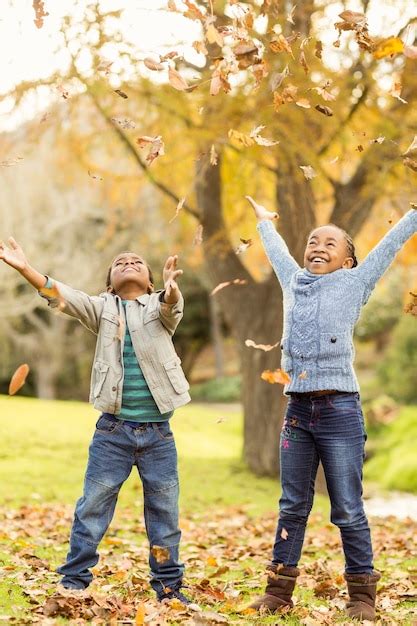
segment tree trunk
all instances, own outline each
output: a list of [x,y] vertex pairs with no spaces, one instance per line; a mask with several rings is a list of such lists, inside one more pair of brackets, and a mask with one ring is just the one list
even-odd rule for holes
[[45,399],[56,399],[56,371],[53,364],[50,361],[38,359],[35,372],[35,378],[36,394],[38,398]]
[[224,375],[224,361],[223,340],[221,324],[221,318],[219,308],[216,301],[212,297],[209,301],[210,327],[211,339],[213,347],[215,359],[215,374],[216,378],[222,378]]

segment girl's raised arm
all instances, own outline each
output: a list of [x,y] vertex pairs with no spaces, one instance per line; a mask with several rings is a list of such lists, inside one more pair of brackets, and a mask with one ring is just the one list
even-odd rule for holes
[[279,217],[277,213],[269,212],[262,206],[256,203],[250,196],[246,196],[253,208],[258,221],[257,230],[259,231],[264,248],[270,262],[283,289],[288,285],[294,273],[301,268],[291,255],[284,240],[276,230],[272,222]]
[[357,267],[349,271],[356,274],[367,286],[364,298],[366,302],[375,286],[378,279],[382,276],[406,241],[417,231],[417,210],[411,208],[401,219],[381,240]]

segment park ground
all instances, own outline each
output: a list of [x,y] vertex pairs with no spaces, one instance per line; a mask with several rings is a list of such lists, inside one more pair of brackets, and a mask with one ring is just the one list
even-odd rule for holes
[[[180,462],[181,496],[182,558],[186,565],[188,592],[194,602],[192,609],[185,611],[175,603],[162,607],[155,602],[148,586],[147,545],[142,516],[142,496],[140,482],[133,472],[121,492],[115,517],[100,549],[101,558],[95,570],[96,577],[87,597],[74,599],[56,596],[57,575],[54,571],[65,557],[74,503],[80,494],[88,447],[97,414],[89,405],[75,402],[49,401],[2,396],[0,400],[0,412],[3,424],[0,446],[0,482],[3,486],[0,504],[0,621],[9,624],[107,624],[114,626],[125,624],[157,626],[167,624],[281,624],[310,626],[351,623],[343,612],[346,596],[343,578],[343,561],[338,532],[329,522],[329,506],[326,498],[318,494],[309,523],[294,611],[279,618],[255,614],[246,608],[251,599],[261,591],[264,584],[264,565],[268,560],[274,535],[279,487],[275,480],[255,477],[246,470],[241,460],[242,421],[240,406],[223,404],[192,404],[177,411],[172,425],[176,436]],[[378,624],[411,626],[417,624],[417,521],[389,516],[371,518],[376,564],[381,573]]]

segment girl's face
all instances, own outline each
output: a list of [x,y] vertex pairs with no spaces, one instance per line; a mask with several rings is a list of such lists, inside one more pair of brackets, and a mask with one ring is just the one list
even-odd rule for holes
[[330,273],[339,269],[350,269],[353,265],[353,258],[348,255],[348,249],[346,240],[342,231],[334,226],[324,226],[313,230],[309,236],[304,255],[304,265],[307,270],[314,274],[325,274]]
[[125,287],[129,284],[140,289],[143,293],[147,293],[150,286],[152,286],[150,279],[149,271],[146,263],[141,257],[133,253],[125,252],[116,257],[112,264],[110,276],[111,286],[116,293],[119,293],[120,289]]

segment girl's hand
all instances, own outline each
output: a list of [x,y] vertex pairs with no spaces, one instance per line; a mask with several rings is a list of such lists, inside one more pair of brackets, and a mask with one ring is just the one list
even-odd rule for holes
[[177,277],[183,274],[183,270],[177,269],[178,254],[173,256],[169,256],[167,260],[163,269],[163,279],[165,290],[165,302],[170,303],[174,303],[178,301],[179,295],[179,289],[176,281]]
[[270,220],[274,220],[279,219],[279,215],[275,212],[271,212],[261,205],[257,204],[250,196],[244,196],[249,202],[253,208],[256,216],[259,221],[267,219]]
[[7,247],[1,240],[0,245],[0,259],[15,269],[21,271],[27,268],[28,264],[27,260],[23,251],[19,244],[15,240],[14,238],[10,237],[7,242],[9,247]]

